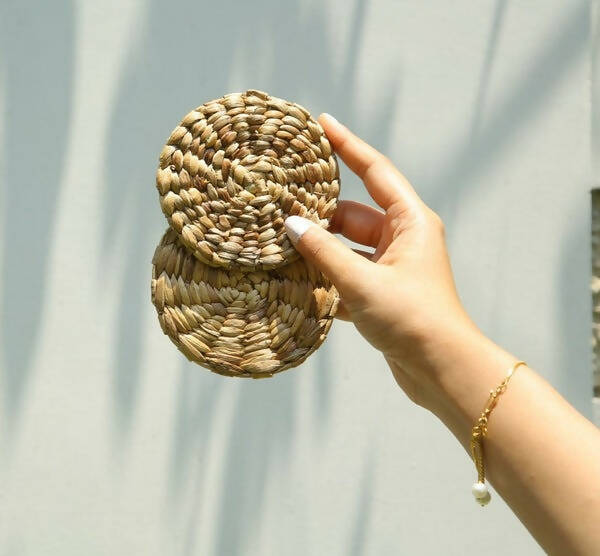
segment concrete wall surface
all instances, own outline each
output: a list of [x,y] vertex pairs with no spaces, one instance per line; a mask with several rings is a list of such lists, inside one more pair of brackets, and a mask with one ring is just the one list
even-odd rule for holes
[[[474,465],[452,436],[427,412],[412,405],[396,385],[381,356],[368,346],[349,323],[336,322],[325,345],[301,367],[266,381],[228,380],[188,363],[162,334],[149,298],[150,258],[165,227],[153,181],[158,155],[171,130],[189,109],[228,92],[257,88],[306,106],[314,115],[327,110],[391,158],[446,222],[449,246],[460,294],[477,324],[497,342],[529,362],[587,416],[592,414],[590,261],[591,85],[590,3],[581,0],[381,1],[204,1],[108,0],[101,2],[0,0],[0,554],[5,555],[395,555],[541,555],[539,547],[498,496],[483,510],[471,499]],[[362,184],[343,167],[342,198],[369,202]]]

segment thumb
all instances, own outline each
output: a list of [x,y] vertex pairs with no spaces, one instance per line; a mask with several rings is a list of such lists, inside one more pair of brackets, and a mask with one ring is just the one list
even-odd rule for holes
[[330,279],[342,296],[351,295],[356,292],[361,276],[365,276],[368,270],[367,265],[372,264],[366,259],[345,245],[332,234],[309,219],[294,215],[288,217],[285,221],[286,231],[292,243],[308,262],[312,263]]

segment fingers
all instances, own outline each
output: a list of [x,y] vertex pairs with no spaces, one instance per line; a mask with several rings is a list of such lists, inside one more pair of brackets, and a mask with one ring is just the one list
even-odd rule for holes
[[329,231],[333,233],[341,233],[344,237],[362,245],[376,247],[380,241],[385,215],[376,209],[367,205],[352,201],[340,201],[337,206],[330,224]]
[[389,160],[375,149],[356,136],[329,114],[323,114],[318,118],[336,153],[341,157],[351,170],[363,180],[371,196],[379,206],[385,210],[394,204],[401,203],[408,206],[416,204],[418,197],[412,187],[403,175],[391,164]]
[[308,219],[298,216],[289,216],[285,222],[286,232],[297,249],[304,257],[308,261],[313,264],[331,280],[342,296],[348,295],[352,296],[357,291],[361,277],[367,274],[367,265],[371,264],[366,258],[354,252],[329,232]]
[[[350,313],[346,307],[342,298],[338,299],[338,305],[336,315],[335,313],[335,318],[339,320],[352,321],[352,317]],[[374,253],[362,250],[357,249],[353,249],[354,252],[370,261],[374,261]]]

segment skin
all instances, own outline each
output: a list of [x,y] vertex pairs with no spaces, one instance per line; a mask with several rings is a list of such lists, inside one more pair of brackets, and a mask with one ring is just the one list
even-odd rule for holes
[[[360,334],[384,356],[399,386],[413,402],[429,410],[442,421],[468,452],[472,427],[487,401],[491,389],[499,385],[517,359],[483,335],[464,310],[457,293],[445,243],[443,223],[437,214],[424,204],[403,175],[381,154],[325,113],[318,119],[337,154],[363,182],[379,209],[351,201],[340,201],[328,231],[313,224],[296,240],[296,248],[331,279],[341,295],[339,317],[353,322]],[[484,441],[486,477],[547,553],[561,555],[600,555],[600,430],[576,411],[551,385],[529,367],[520,366],[490,417],[488,435]],[[375,250],[373,254],[353,251],[332,234],[336,233]]]

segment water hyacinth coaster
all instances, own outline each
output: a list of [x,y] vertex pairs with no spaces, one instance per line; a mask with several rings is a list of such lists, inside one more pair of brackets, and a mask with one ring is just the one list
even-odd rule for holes
[[303,260],[291,244],[285,232],[284,222],[288,215],[301,215],[326,228],[336,206],[340,185],[337,160],[321,127],[302,106],[253,90],[228,95],[206,103],[187,114],[172,133],[161,153],[156,182],[162,210],[170,224],[154,254],[151,293],[162,329],[186,357],[217,373],[230,376],[262,378],[298,365],[319,347],[326,337],[337,308],[338,296],[334,287],[324,275]]

